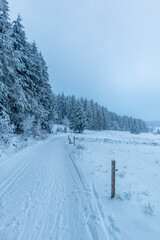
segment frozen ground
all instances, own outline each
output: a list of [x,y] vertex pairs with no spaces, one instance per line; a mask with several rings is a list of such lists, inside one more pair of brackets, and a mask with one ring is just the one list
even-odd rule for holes
[[[48,139],[23,149],[11,157],[5,158],[0,158],[0,240],[7,240],[98,240],[159,240],[160,232],[160,192],[159,188],[160,178],[160,137],[149,134],[142,134],[137,136],[118,132],[104,131],[102,132],[87,132],[81,135],[76,135],[76,146],[69,145],[67,141],[67,135],[51,136]],[[112,159],[116,160],[116,166],[119,170],[116,174],[116,198],[111,200],[110,197],[110,164]]]

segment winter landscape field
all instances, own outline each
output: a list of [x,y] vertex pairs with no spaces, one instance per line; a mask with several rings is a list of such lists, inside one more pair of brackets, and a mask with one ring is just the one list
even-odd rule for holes
[[0,240],[160,240],[160,99],[159,95],[160,83],[160,35],[159,31],[160,13],[160,1],[156,0],[113,0],[50,0],[46,1],[42,0],[0,0]]
[[[1,157],[0,162],[0,240],[28,240],[32,239],[43,240],[78,240],[83,239],[106,240],[158,240],[160,235],[160,195],[159,190],[160,174],[160,136],[151,134],[131,135],[130,133],[111,131],[85,131],[84,134],[73,134],[76,138],[76,146],[68,143],[68,134],[51,135],[48,139],[40,141],[24,148],[6,159]],[[114,199],[110,199],[111,189],[111,159],[116,160],[116,195]],[[70,134],[71,139],[74,136]]]

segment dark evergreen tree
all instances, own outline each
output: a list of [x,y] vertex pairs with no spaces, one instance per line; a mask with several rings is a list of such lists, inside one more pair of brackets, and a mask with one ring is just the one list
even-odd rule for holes
[[7,114],[9,114],[13,97],[13,92],[12,88],[14,85],[15,77],[14,79],[13,62],[13,47],[12,49],[13,44],[13,40],[11,36],[12,32],[11,24],[9,18],[9,11],[8,2],[5,0],[0,0],[0,92],[0,114],[1,116],[3,111]]
[[73,110],[70,122],[70,128],[75,132],[81,133],[85,130],[86,124],[85,114],[83,108],[83,107],[80,102],[81,101],[77,101],[77,102],[74,107],[74,110]]
[[133,119],[131,123],[130,132],[130,133],[135,134],[140,134],[140,129],[139,128],[137,119]]

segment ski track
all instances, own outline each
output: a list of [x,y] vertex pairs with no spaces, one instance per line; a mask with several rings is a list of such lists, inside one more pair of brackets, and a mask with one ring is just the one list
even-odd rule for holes
[[95,186],[92,184],[88,185],[83,175],[77,167],[73,158],[69,152],[66,143],[66,136],[59,136],[51,138],[43,143],[32,146],[25,151],[20,152],[5,162],[0,163],[0,239],[3,240],[89,240],[107,240],[118,238],[111,238],[109,232],[111,232],[108,221],[105,217],[96,192]]

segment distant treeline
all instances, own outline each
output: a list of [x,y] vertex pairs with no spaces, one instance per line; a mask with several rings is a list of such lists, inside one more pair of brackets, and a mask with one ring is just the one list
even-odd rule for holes
[[54,109],[53,110],[54,122],[58,124],[68,123],[71,129],[78,132],[82,132],[84,129],[93,130],[110,130],[129,131],[133,133],[147,132],[147,128],[145,122],[141,120],[126,116],[121,116],[113,112],[108,111],[106,107],[100,105],[92,100],[88,100],[85,98],[76,99],[75,96],[66,96],[62,93],[63,94],[54,95],[53,98],[54,106],[53,104]]
[[154,128],[159,127],[160,127],[160,121],[147,121],[146,123],[148,127]]

